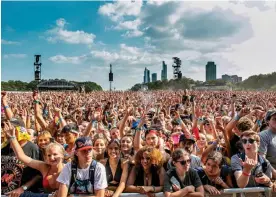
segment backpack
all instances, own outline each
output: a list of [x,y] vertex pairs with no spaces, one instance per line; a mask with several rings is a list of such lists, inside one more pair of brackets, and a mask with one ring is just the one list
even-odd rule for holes
[[[77,164],[76,162],[72,162],[71,165],[71,175],[70,184],[68,188],[68,194],[70,194],[70,189],[73,184],[76,180],[77,172]],[[93,192],[92,194],[94,194],[94,178],[95,170],[97,163],[97,161],[95,160],[93,160],[90,165],[89,170],[89,179],[92,186]],[[74,193],[76,193],[76,188],[77,188],[75,185],[75,189]],[[90,193],[91,195],[91,193],[87,191],[89,195]]]

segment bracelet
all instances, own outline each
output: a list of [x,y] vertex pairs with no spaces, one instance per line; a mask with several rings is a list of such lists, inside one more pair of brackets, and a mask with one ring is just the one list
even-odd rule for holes
[[136,130],[137,131],[141,131],[143,129],[141,128],[136,127],[135,131]]
[[7,105],[3,107],[5,108],[3,109],[6,109],[10,107]]
[[40,104],[40,101],[38,100],[34,100],[33,103]]
[[239,121],[240,118],[242,118],[238,115],[237,114],[234,118],[235,121]]
[[153,191],[155,194],[156,191],[155,186],[151,186],[153,187]]
[[251,175],[243,171],[242,174],[245,176],[249,177]]
[[179,124],[181,124],[182,121],[181,118],[179,118],[175,121]]
[[10,141],[16,139],[16,137],[14,136],[12,136],[7,139]]

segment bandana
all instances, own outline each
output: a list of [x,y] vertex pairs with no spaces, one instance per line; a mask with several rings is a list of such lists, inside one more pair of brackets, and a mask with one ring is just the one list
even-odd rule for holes
[[17,141],[18,140],[19,141],[23,140],[27,140],[30,141],[30,136],[26,129],[23,127],[18,126],[16,127],[15,127],[18,133]]

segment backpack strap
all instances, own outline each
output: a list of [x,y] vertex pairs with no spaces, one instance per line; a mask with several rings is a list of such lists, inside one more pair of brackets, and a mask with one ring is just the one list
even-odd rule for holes
[[95,170],[97,163],[97,161],[95,160],[93,160],[90,166],[89,171],[90,182],[91,182],[93,194],[95,194],[94,187],[94,180]]
[[[72,161],[71,164],[71,176],[70,183],[68,189],[68,194],[70,194],[70,187],[72,186],[75,181],[77,174],[77,164],[76,163]],[[76,193],[76,186],[75,184],[75,189],[74,193]]]

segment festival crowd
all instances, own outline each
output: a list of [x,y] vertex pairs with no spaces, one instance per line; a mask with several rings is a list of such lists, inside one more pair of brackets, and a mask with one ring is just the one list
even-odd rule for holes
[[268,187],[276,192],[276,118],[276,92],[222,91],[195,91],[185,90],[167,91],[140,91],[136,92],[126,91],[80,93],[74,92],[42,92],[34,91],[33,93],[1,92],[1,194],[10,197],[62,197],[80,195],[85,196],[108,197],[118,197],[123,193],[137,193],[153,197],[158,193],[163,192],[165,197],[202,197],[206,194],[217,195],[221,194],[224,188]]

